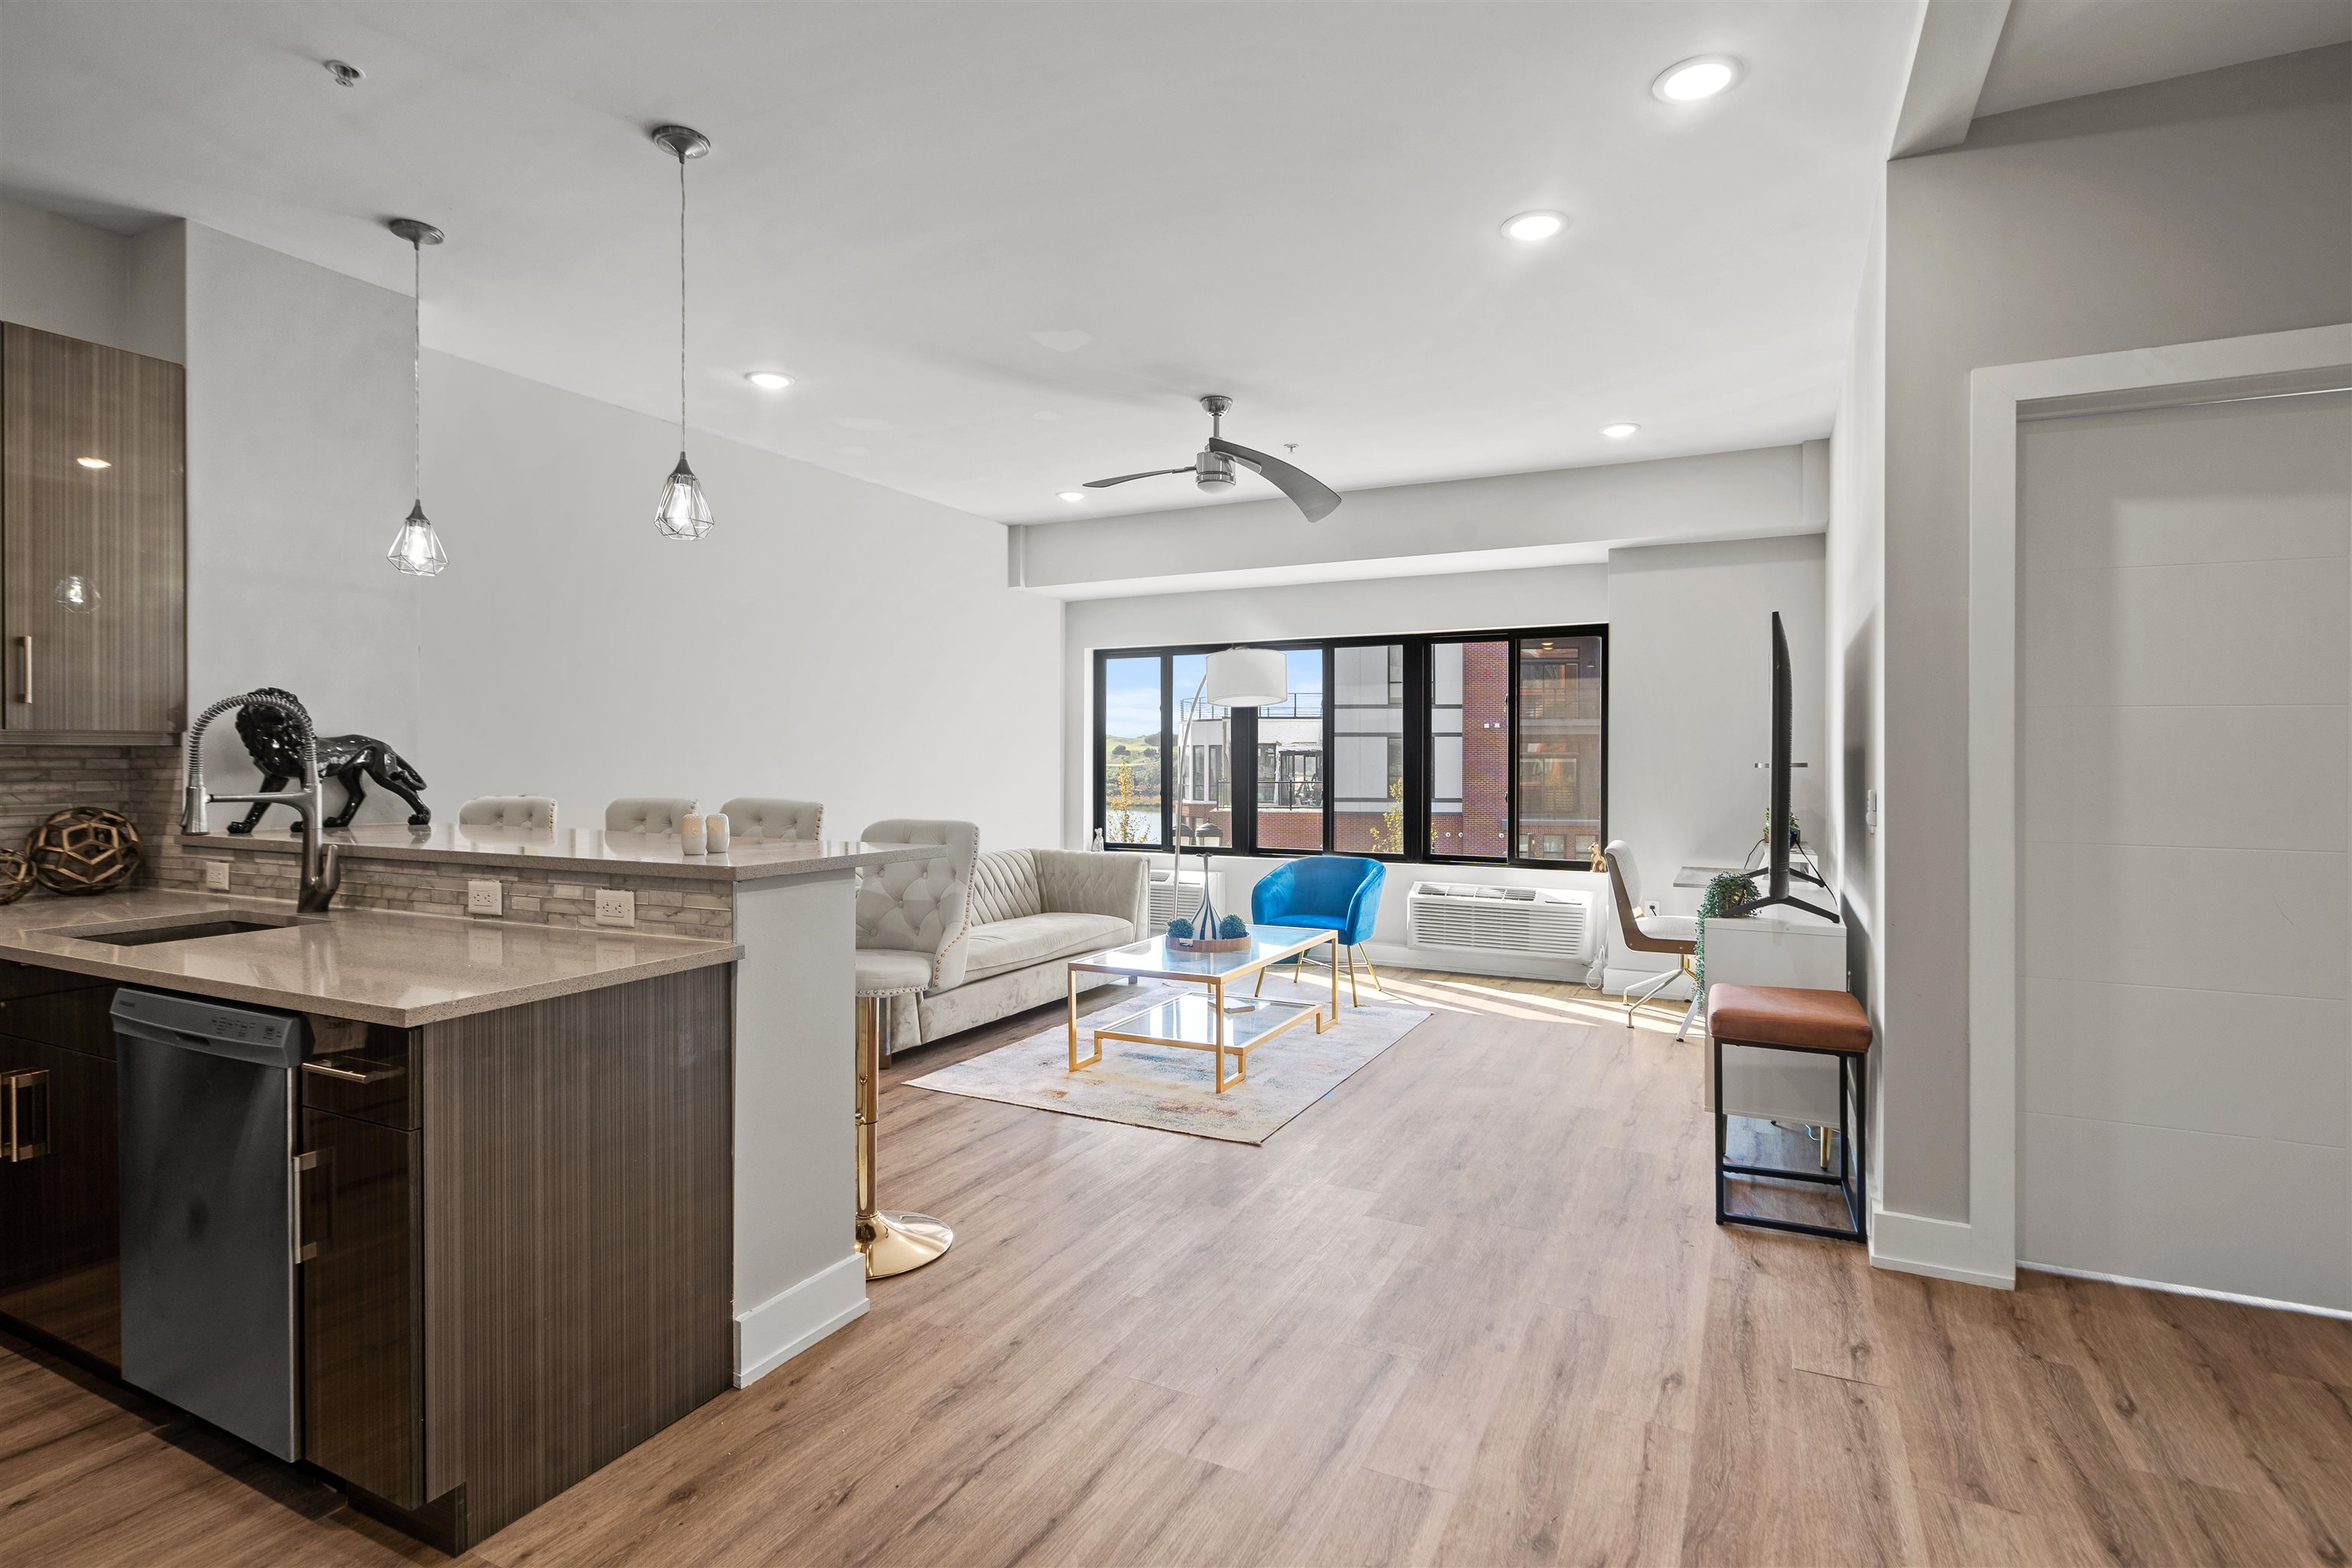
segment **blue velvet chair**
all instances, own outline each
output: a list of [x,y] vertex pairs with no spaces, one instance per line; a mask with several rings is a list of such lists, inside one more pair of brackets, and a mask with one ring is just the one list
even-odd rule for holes
[[[1372,934],[1386,869],[1381,861],[1357,857],[1317,856],[1285,861],[1258,880],[1251,892],[1252,924],[1335,930],[1347,958],[1351,1005],[1356,999],[1355,964],[1358,947]],[[1363,963],[1375,988],[1381,984],[1367,953]],[[1292,964],[1294,980],[1302,958]],[[1264,972],[1257,982],[1262,992]]]

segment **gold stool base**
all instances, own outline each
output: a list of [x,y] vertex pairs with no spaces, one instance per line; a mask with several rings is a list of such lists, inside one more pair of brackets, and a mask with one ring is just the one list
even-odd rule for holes
[[[943,1255],[953,1244],[953,1232],[949,1226],[929,1215],[900,1212],[882,1212],[859,1224],[859,1248],[866,1258],[866,1276],[869,1280],[898,1276],[925,1266]],[[866,1234],[870,1223],[874,1234]]]

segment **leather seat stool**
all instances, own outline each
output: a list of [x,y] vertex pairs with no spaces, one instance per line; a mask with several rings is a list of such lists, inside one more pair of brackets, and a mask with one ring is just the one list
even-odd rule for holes
[[[1873,1043],[1873,1030],[1860,1001],[1843,991],[1717,984],[1707,987],[1706,1001],[1714,1089],[1716,1221],[1859,1242],[1867,1240],[1867,1056]],[[1727,1118],[1723,1088],[1723,1047],[1727,1045],[1832,1057],[1838,1061],[1840,1079],[1840,1168],[1836,1173],[1734,1163],[1727,1160]],[[1835,1186],[1843,1199],[1851,1224],[1845,1229],[1729,1211],[1728,1179],[1735,1175],[1770,1177]]]

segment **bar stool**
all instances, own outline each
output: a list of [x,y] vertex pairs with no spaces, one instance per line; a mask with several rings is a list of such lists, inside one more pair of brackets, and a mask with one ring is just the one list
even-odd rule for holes
[[557,805],[551,797],[531,795],[475,797],[462,804],[457,821],[461,826],[488,826],[508,828],[551,829],[555,826]]
[[[1706,998],[1714,1089],[1716,1221],[1858,1242],[1867,1240],[1867,1059],[1874,1031],[1858,999],[1843,991],[1717,984],[1708,988]],[[1729,1163],[1727,1154],[1728,1118],[1723,1089],[1723,1047],[1727,1045],[1832,1057],[1839,1063],[1841,1163],[1837,1173]],[[1729,1211],[1728,1179],[1734,1175],[1762,1176],[1834,1186],[1843,1197],[1851,1224],[1847,1229]]]
[[861,875],[856,904],[856,1241],[869,1279],[891,1277],[923,1266],[943,1255],[954,1241],[951,1227],[928,1215],[878,1210],[876,1147],[880,1070],[889,1056],[890,1016],[898,998],[961,984],[967,959],[969,897],[977,855],[978,828],[971,823],[893,819],[869,825],[860,837],[870,844],[943,844],[946,856],[877,866]]
[[682,817],[695,809],[695,801],[682,797],[623,797],[614,800],[606,808],[604,825],[606,832],[677,833]]
[[727,801],[720,810],[729,821],[730,834],[736,838],[808,841],[821,838],[823,806],[818,803],[764,797],[739,797]]

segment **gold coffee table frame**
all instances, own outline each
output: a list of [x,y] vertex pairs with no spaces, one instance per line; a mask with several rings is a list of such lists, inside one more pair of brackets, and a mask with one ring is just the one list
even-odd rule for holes
[[[1071,1073],[1101,1062],[1105,1039],[1212,1052],[1216,1093],[1244,1082],[1249,1051],[1310,1017],[1318,1035],[1327,1027],[1323,1004],[1255,998],[1230,1014],[1225,1004],[1228,987],[1321,945],[1331,948],[1329,1024],[1339,1020],[1338,931],[1252,925],[1250,948],[1223,952],[1184,952],[1171,949],[1165,935],[1067,961],[1068,1064]],[[1092,1027],[1092,1055],[1079,1056],[1078,974],[1085,973],[1201,985],[1204,994],[1160,999]],[[1237,1059],[1230,1079],[1223,1066],[1228,1053]]]

